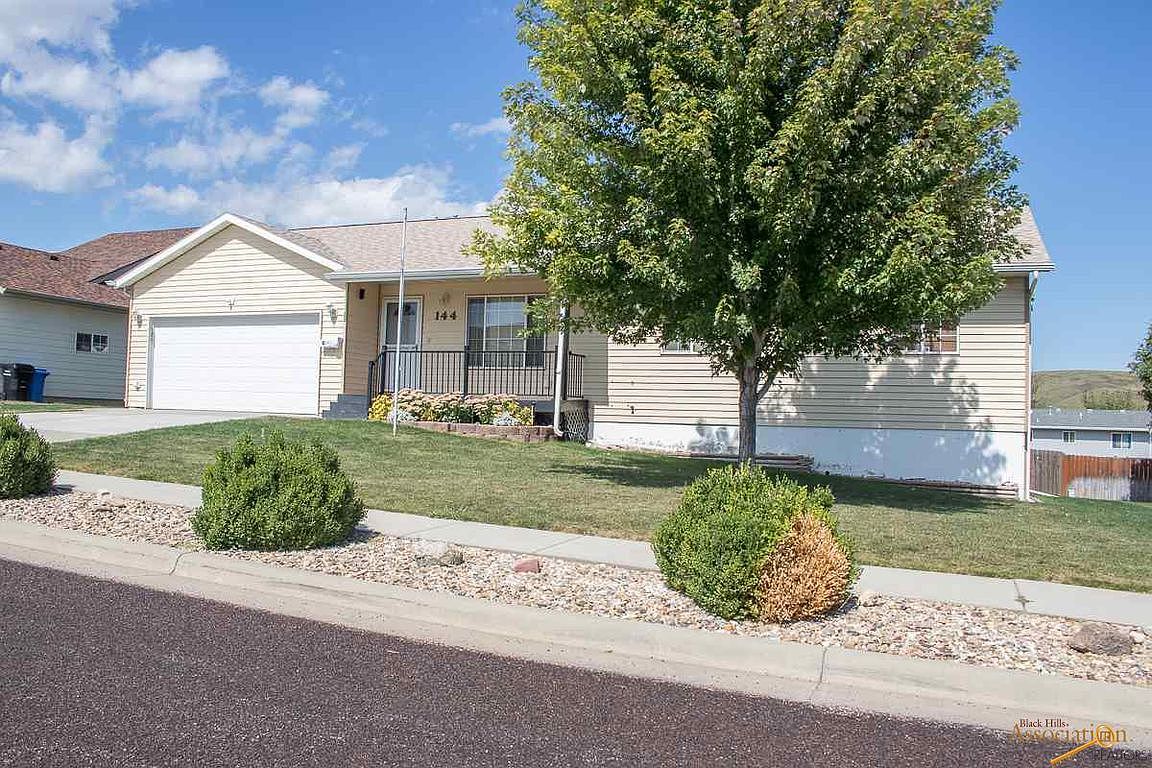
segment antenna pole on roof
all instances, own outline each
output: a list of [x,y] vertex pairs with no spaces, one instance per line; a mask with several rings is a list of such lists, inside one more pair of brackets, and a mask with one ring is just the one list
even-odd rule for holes
[[400,377],[403,323],[405,302],[406,258],[406,230],[408,218],[408,209],[404,207],[401,237],[400,267],[395,348],[396,357],[393,374],[393,386],[392,407],[390,417],[392,424],[392,435],[396,436],[399,410],[398,405],[398,394],[400,387]]

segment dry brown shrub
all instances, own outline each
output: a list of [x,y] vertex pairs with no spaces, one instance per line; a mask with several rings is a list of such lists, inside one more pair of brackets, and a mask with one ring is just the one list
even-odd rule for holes
[[783,536],[765,562],[756,595],[757,612],[761,620],[771,622],[789,622],[825,614],[842,605],[847,596],[852,566],[828,525],[815,516],[809,514],[796,516],[789,532]]

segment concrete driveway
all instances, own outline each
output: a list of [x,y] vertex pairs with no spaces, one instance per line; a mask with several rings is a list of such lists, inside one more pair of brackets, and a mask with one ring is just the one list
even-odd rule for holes
[[93,408],[84,410],[18,414],[19,420],[24,424],[35,429],[49,442],[63,442],[93,437],[123,434],[168,427],[210,423],[254,417],[264,414],[191,411],[159,411],[117,408]]

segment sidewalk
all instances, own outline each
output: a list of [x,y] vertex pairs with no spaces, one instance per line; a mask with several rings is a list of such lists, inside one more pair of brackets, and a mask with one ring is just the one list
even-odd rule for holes
[[[1067,617],[1077,619],[1152,627],[1152,595],[1020,579],[995,578],[864,565],[857,589],[886,595]],[[645,542],[427,517],[403,513],[369,510],[363,527],[389,535],[520,553],[600,563],[646,570],[657,570],[650,546]],[[59,485],[90,493],[104,488],[115,495],[166,504],[193,507],[200,506],[200,487],[73,472],[61,471],[58,478]]]

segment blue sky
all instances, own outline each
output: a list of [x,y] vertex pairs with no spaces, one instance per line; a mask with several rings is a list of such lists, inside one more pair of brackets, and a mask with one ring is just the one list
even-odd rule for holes
[[[407,205],[415,216],[478,213],[498,191],[504,174],[501,88],[528,75],[524,53],[515,40],[514,2],[458,0],[347,3],[281,2],[274,13],[251,3],[160,0],[0,0],[0,239],[45,249],[64,248],[105,232],[202,223],[223,208],[290,225],[388,219]],[[1034,316],[1036,368],[1122,368],[1152,318],[1152,191],[1152,59],[1146,37],[1152,26],[1152,2],[1129,0],[1092,4],[1069,0],[1007,0],[999,17],[998,38],[1017,51],[1023,63],[1014,80],[1024,119],[1010,146],[1023,159],[1018,183],[1030,195],[1038,222],[1059,270],[1042,279]]]

